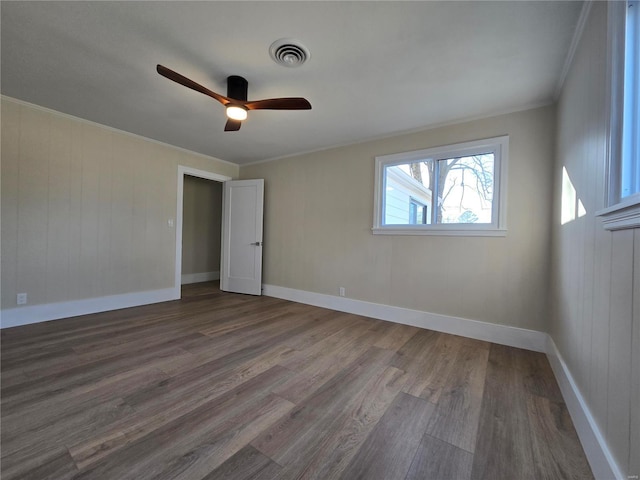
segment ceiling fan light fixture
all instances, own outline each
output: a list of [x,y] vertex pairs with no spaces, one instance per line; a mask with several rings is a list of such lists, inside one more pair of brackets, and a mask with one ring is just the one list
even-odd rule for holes
[[241,121],[247,119],[247,110],[241,107],[235,105],[231,105],[226,107],[226,114],[228,118],[235,120]]
[[225,125],[224,131],[238,131],[248,115],[248,110],[310,110],[312,107],[309,101],[301,97],[285,97],[265,99],[253,101],[247,101],[247,92],[248,82],[243,77],[231,75],[227,78],[228,90],[228,96],[221,95],[162,65],[158,64],[155,69],[160,75],[183,86],[208,96],[225,106],[228,119]]

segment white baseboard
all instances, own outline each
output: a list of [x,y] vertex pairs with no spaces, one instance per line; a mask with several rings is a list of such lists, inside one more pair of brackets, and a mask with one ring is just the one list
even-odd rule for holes
[[379,304],[283,287],[264,284],[263,289],[263,294],[269,296],[340,311],[369,317],[467,337],[539,352],[545,352],[547,334],[537,331],[473,320],[398,307]]
[[179,291],[177,297],[175,288],[164,289],[116,295],[72,301],[21,307],[1,310],[0,328],[6,328],[89,314],[173,300],[180,298]]
[[622,474],[620,469],[612,455],[604,438],[568,367],[564,361],[551,337],[547,335],[547,355],[557,381],[588,460],[596,479],[610,479],[623,480],[627,478]]
[[211,272],[207,272],[187,274],[181,274],[181,285],[211,281],[220,279],[220,271],[213,271]]

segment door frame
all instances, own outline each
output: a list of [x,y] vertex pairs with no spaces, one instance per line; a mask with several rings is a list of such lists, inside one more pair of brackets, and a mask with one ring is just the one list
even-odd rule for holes
[[174,299],[181,299],[182,241],[184,190],[184,176],[188,175],[199,178],[216,181],[223,183],[232,179],[232,177],[180,165],[178,165],[177,186],[177,203],[175,227],[176,231],[175,240],[176,238],[175,261]]

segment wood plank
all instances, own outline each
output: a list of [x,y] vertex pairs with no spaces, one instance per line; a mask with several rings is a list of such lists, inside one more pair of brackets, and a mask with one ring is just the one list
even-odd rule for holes
[[275,395],[268,395],[264,400],[254,402],[235,417],[224,422],[221,426],[206,434],[197,442],[192,437],[181,451],[172,444],[170,454],[173,458],[166,462],[165,468],[156,476],[162,478],[171,478],[177,480],[190,480],[196,478],[201,478],[218,467],[240,450],[259,433],[272,425],[293,408],[293,404]]
[[263,345],[259,348],[241,350],[198,366],[179,375],[171,377],[163,382],[124,398],[128,403],[137,408],[145,408],[150,405],[157,407],[170,405],[177,399],[188,397],[203,400],[212,398],[229,390],[279,364],[291,352],[287,346],[277,345],[272,348],[267,348]]
[[11,465],[6,465],[3,461],[2,470],[2,476],[3,480],[10,480],[17,479],[24,480],[28,479],[47,480],[71,480],[78,472],[76,466],[66,449],[59,447],[55,447],[49,451],[46,455],[42,455]]
[[105,362],[101,360],[69,369],[62,374],[50,377],[45,381],[38,379],[33,380],[26,383],[3,389],[2,394],[2,411],[8,413],[23,408],[28,405],[46,400],[51,394],[81,388],[89,388],[96,383],[115,380],[124,372],[145,365],[152,367],[164,361],[168,361],[176,355],[181,355],[183,351],[170,341],[163,345],[146,348],[140,348],[137,355],[130,355],[124,354],[118,355],[109,362]]
[[367,327],[361,320],[350,324],[336,331],[332,334],[321,340],[301,350],[297,353],[289,358],[282,365],[292,370],[298,371],[302,371],[310,365],[346,348],[350,348],[358,339],[368,334]]
[[[430,401],[437,404],[453,369],[460,350],[464,343],[461,337],[446,335],[438,333],[435,337],[429,337],[429,341],[413,360],[404,366],[410,376],[403,390],[404,392]],[[475,345],[485,347],[485,343],[479,342]]]
[[419,328],[407,325],[399,324],[390,324],[387,332],[381,337],[379,341],[374,344],[374,346],[385,349],[396,351],[401,348],[404,344],[420,330]]
[[[135,479],[140,480],[154,478],[167,469],[171,470],[174,476],[206,456],[206,452],[210,446],[217,447],[219,439],[233,439],[232,433],[237,426],[260,411],[260,406],[266,403],[277,410],[280,405],[291,406],[269,393],[269,388],[288,376],[289,372],[284,368],[277,366],[223,395],[212,400],[167,423],[146,431],[144,435],[129,443],[126,448],[120,448],[117,455],[110,455],[84,469],[75,480],[102,478]],[[210,470],[223,463],[224,458]],[[125,438],[128,434],[136,432],[125,432]],[[232,451],[227,458],[236,452]]]
[[528,393],[546,398],[552,401],[559,402],[563,402],[562,395],[548,360],[546,356],[537,352],[522,350],[524,351],[518,352],[516,367],[521,374],[524,387]]
[[537,474],[536,478],[589,479],[593,478],[588,462],[580,444],[566,407],[563,403],[556,403],[546,398],[533,395],[527,395],[527,410],[529,422],[531,426],[532,445],[534,454]]
[[61,429],[68,429],[74,417],[86,410],[122,397],[115,396],[114,392],[121,396],[125,396],[159,383],[169,377],[159,370],[142,367],[138,369],[126,372],[109,382],[100,382],[89,390],[85,389],[72,390],[55,396],[34,404],[27,405],[12,413],[4,413],[2,421],[2,439],[11,443],[13,439],[17,439],[29,432],[37,432],[41,440],[45,435],[44,429],[56,425],[62,424]]
[[46,462],[48,457],[62,446],[76,438],[80,440],[88,438],[101,426],[133,414],[133,409],[117,397],[116,399],[83,409],[72,416],[66,418],[64,422],[50,424],[44,427],[36,429],[27,435],[23,435],[3,441],[2,456],[2,469],[9,471],[16,469],[22,469],[24,465],[34,464],[38,466]]
[[339,478],[347,480],[355,479],[384,480],[404,479],[408,472],[415,454],[419,446],[434,406],[425,400],[414,397],[401,392],[396,397],[374,429],[364,442],[357,453]]
[[464,345],[459,351],[444,384],[443,391],[427,427],[427,433],[432,436],[469,452],[474,453],[485,379],[489,350]]
[[[332,349],[324,348],[311,352],[312,348],[299,353],[294,353],[280,363],[290,369],[294,365],[305,365],[307,366],[273,392],[294,403],[299,403],[305,398],[312,394],[342,370],[344,366],[349,364],[366,352],[378,336],[373,332],[361,329],[361,335],[354,338],[342,333],[339,336],[339,341]],[[301,356],[308,352],[306,357],[301,357],[304,361],[300,362]],[[324,345],[323,341],[318,344]]]
[[247,327],[258,324],[267,320],[280,317],[287,313],[296,313],[301,307],[297,304],[290,303],[285,305],[280,302],[261,303],[258,309],[255,305],[246,305],[241,312],[241,318],[237,318],[239,313],[237,309],[230,309],[227,316],[217,321],[213,324],[206,325],[199,332],[211,336],[219,336],[242,329],[245,331],[251,331]]
[[391,360],[390,365],[405,371],[407,371],[409,366],[413,364],[418,359],[424,356],[425,352],[432,348],[439,337],[439,333],[431,330],[419,330],[398,350]]
[[[74,352],[68,355],[57,357],[47,364],[46,358],[30,362],[28,367],[20,368],[29,381],[39,380],[48,381],[64,374],[72,375],[83,365],[93,368],[93,366],[125,358],[137,358],[140,350],[141,342],[144,342],[144,348],[150,351],[155,347],[159,350],[173,345],[176,358],[187,353],[180,347],[184,343],[202,337],[199,333],[187,333],[180,334],[163,333],[159,335],[150,335],[146,338],[142,337],[136,340],[128,341],[108,347],[101,348],[81,354]],[[157,365],[165,363],[161,361]],[[171,362],[176,360],[172,357]]]
[[[114,422],[109,428],[97,433],[91,442],[76,442],[70,446],[70,451],[78,466],[83,467],[93,463],[102,458],[212,400],[238,388],[246,382],[265,373],[277,364],[279,352],[288,351],[287,347],[281,346],[254,360],[240,365],[231,373],[227,370],[217,376],[206,376],[206,370],[198,369],[191,378],[188,390],[177,385],[171,386],[172,379],[168,379],[153,388],[125,398],[140,413],[136,419],[125,419],[121,422]],[[183,381],[179,385],[186,385]]]
[[324,314],[317,314],[313,316],[314,320],[318,320],[312,328],[293,337],[287,341],[287,345],[297,350],[303,350],[307,349],[313,345],[326,338],[332,336],[338,332],[358,322],[355,316],[339,312],[323,310]]
[[410,468],[405,480],[444,479],[467,480],[471,478],[471,472],[473,460],[473,454],[442,441],[425,433],[411,464]]
[[311,458],[298,457],[287,463],[286,467],[281,474],[284,478],[293,477],[299,480],[323,480],[329,478],[337,478],[350,462],[360,446],[382,417],[399,392],[407,378],[407,374],[393,367],[387,367],[378,375],[373,377],[353,399],[346,404],[339,416],[323,429],[320,441],[313,450]]
[[514,367],[518,353],[518,349],[492,344],[489,355],[484,392],[473,462],[472,478],[491,480],[502,478],[515,478],[523,480],[537,480],[535,462],[531,440],[526,398],[522,381]]
[[227,480],[232,478],[235,480],[271,480],[278,477],[281,467],[263,454],[248,444],[220,466],[201,479],[204,480]]
[[293,336],[306,330],[312,320],[303,317],[301,318],[290,312],[284,312],[279,316],[266,321],[212,338],[208,341],[198,342],[193,346],[184,346],[186,350],[199,356],[205,352],[213,354],[213,358],[220,358],[226,355],[242,351],[249,351],[258,348],[267,349],[274,343]]
[[345,402],[367,384],[368,380],[384,365],[389,361],[389,351],[371,347],[361,356],[342,370],[314,394],[303,401],[283,419],[251,442],[254,447],[281,465],[299,457],[310,455],[314,448],[318,433],[322,431],[326,423],[331,421],[340,413]]

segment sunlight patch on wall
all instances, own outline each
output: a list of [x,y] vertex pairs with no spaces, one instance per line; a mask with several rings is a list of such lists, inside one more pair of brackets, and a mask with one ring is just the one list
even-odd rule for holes
[[576,219],[586,215],[586,210],[581,200],[578,198],[576,190],[571,180],[565,167],[563,167],[562,184],[561,218],[561,225],[564,225]]

